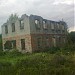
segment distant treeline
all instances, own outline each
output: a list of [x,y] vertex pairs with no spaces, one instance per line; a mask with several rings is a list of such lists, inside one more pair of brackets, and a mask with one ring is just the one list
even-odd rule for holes
[[2,50],[2,34],[0,34],[0,50]]

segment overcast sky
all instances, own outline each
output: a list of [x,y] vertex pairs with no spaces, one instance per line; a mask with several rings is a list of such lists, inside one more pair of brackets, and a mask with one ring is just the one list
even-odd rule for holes
[[74,0],[0,0],[0,34],[1,32],[1,25],[6,22],[7,19],[9,18],[10,14],[15,13],[16,13],[20,16],[23,14],[31,15],[30,14],[42,16],[43,18],[57,21],[62,20],[62,17],[64,21],[66,21],[70,30],[75,30],[74,21],[74,15],[75,17],[74,12],[75,9],[74,6],[75,5]]

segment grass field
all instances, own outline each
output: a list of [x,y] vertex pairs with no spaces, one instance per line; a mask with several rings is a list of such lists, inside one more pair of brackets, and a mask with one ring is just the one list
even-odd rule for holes
[[75,75],[75,56],[74,54],[70,54],[70,53],[66,55],[61,53],[59,53],[51,54],[46,52],[42,53],[41,51],[41,53],[23,54],[16,52],[3,52],[5,53],[0,53],[0,75]]

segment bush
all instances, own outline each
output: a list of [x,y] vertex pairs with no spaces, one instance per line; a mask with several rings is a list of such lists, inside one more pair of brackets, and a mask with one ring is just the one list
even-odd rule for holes
[[[38,53],[29,55],[25,55],[25,58],[21,59],[20,58],[18,59],[14,57],[15,62],[16,60],[17,62],[13,64],[13,62],[11,65],[10,61],[5,62],[1,61],[0,64],[0,75],[75,75],[75,61],[72,60],[73,56],[72,58],[69,54],[69,56],[61,54],[62,53],[58,52],[54,54],[44,53]],[[12,55],[12,56],[16,53],[18,52],[12,51],[11,53],[9,52],[7,55],[9,54],[10,53],[10,55]],[[6,56],[7,57],[6,60],[9,60],[9,58],[12,60],[14,60],[11,58]]]
[[57,66],[64,65],[66,61],[67,61],[65,56],[60,54],[61,53],[56,53],[53,58],[52,57],[51,64],[54,64],[52,65]]
[[4,56],[6,53],[7,52],[0,51],[0,56]]
[[60,49],[59,47],[53,47],[51,48],[47,48],[43,50],[43,52],[47,52],[53,54],[61,50]]
[[2,44],[2,34],[0,34],[0,50],[2,50],[3,49]]
[[13,57],[23,55],[22,53],[15,49],[13,50],[11,52],[11,50],[7,53],[9,53],[9,56]]
[[0,75],[14,75],[15,71],[15,70],[12,64],[8,62],[0,62]]

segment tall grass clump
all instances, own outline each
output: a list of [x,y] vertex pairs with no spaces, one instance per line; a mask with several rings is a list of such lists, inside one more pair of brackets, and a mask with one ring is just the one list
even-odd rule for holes
[[0,62],[0,75],[15,75],[15,70],[13,65],[9,62]]

